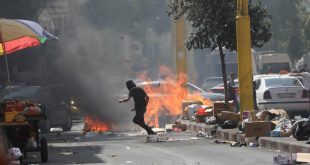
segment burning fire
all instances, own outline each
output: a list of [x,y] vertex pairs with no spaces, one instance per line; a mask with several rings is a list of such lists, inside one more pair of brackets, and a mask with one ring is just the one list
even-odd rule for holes
[[110,126],[107,124],[98,120],[99,119],[95,119],[89,116],[86,116],[84,120],[85,121],[84,132],[96,131],[97,132],[104,132],[110,130]]
[[[187,75],[181,73],[178,77],[174,75],[170,68],[166,67],[167,66],[162,65],[159,70],[162,80],[158,86],[147,85],[143,87],[145,91],[150,97],[150,99],[147,107],[147,111],[145,115],[145,119],[148,124],[156,126],[159,126],[158,121],[158,117],[165,114],[168,115],[174,115],[174,116],[182,114],[182,102],[188,100],[196,100],[200,101],[205,105],[212,105],[212,101],[204,99],[199,93],[194,93],[188,94],[186,86],[187,79]],[[139,78],[147,82],[151,80],[147,78],[145,73],[139,76]]]

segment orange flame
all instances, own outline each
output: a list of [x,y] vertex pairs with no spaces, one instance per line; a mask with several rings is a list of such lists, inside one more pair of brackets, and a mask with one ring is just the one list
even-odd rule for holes
[[[154,87],[155,86],[147,85],[143,87],[143,88],[150,98],[147,108],[147,111],[145,115],[145,119],[148,124],[156,126],[159,126],[158,121],[158,117],[163,114],[174,115],[182,115],[182,102],[186,100],[197,100],[201,102],[206,105],[212,105],[212,102],[203,98],[202,96],[197,93],[188,94],[185,85],[187,81],[187,75],[181,73],[179,76],[175,76],[171,70],[171,69],[163,65],[162,64],[159,71],[162,79],[162,83],[158,86]],[[144,73],[138,77],[146,81],[150,81]]]
[[85,122],[84,131],[88,132],[89,131],[104,132],[110,130],[110,126],[107,124],[98,120],[99,119],[95,119],[89,116],[86,116],[84,119]]

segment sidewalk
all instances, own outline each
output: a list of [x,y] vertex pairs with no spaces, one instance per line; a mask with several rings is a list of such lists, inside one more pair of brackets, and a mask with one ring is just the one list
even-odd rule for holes
[[[296,153],[301,152],[306,153],[310,153],[310,144],[306,144],[307,141],[298,141],[292,137],[260,137],[258,141],[259,146],[275,150],[280,150],[285,152]],[[222,140],[237,141],[235,142],[245,143],[245,135],[243,134],[238,134],[239,130],[237,129],[217,129],[216,132],[215,137]],[[212,129],[214,129],[214,125],[207,125],[203,123],[199,123],[193,122],[186,120],[181,120],[182,123],[187,125],[187,130],[195,132],[200,132],[198,131],[207,132],[209,136],[211,133]]]

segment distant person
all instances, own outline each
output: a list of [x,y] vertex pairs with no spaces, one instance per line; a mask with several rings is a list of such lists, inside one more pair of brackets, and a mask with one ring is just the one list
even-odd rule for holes
[[253,81],[253,98],[254,110],[258,110],[257,100],[256,91],[256,85],[257,85],[256,81]]
[[237,114],[240,110],[239,103],[237,98],[235,88],[234,89],[235,85],[235,82],[234,82],[236,75],[235,77],[235,73],[231,73],[230,76],[230,81],[228,83],[228,88],[229,100],[233,100],[233,102],[235,107],[235,111]]
[[145,124],[144,117],[144,113],[145,115],[147,105],[149,101],[149,97],[142,88],[138,87],[136,87],[135,83],[131,80],[130,80],[126,82],[126,85],[129,91],[129,94],[127,98],[121,99],[120,98],[119,103],[125,102],[129,101],[132,96],[133,98],[135,103],[135,107],[130,111],[136,111],[136,114],[134,118],[133,117],[133,122],[143,128],[147,131],[148,135],[151,135],[156,134],[150,127]]

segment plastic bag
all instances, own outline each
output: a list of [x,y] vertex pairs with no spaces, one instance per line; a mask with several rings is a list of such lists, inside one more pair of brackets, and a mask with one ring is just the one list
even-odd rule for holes
[[9,155],[10,159],[15,160],[20,159],[18,158],[22,157],[22,154],[19,148],[10,148],[9,151]]

